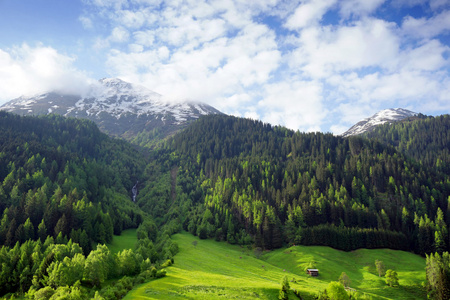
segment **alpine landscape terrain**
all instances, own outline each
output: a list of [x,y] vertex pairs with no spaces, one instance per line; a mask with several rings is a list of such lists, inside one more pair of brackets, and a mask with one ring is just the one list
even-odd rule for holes
[[[13,297],[32,299],[174,299],[178,298],[199,299],[405,299],[447,299],[450,283],[449,255],[450,187],[450,115],[431,117],[401,109],[385,110],[357,124],[342,136],[325,133],[304,133],[250,119],[228,116],[209,106],[199,103],[165,103],[158,100],[160,96],[141,87],[116,79],[101,79],[91,97],[48,93],[32,97],[21,97],[4,104],[0,113],[0,209],[2,213],[0,228],[0,293],[6,299]],[[317,278],[307,274],[306,269],[319,270]]]
[[0,299],[11,300],[162,300],[181,299],[296,300],[450,300],[450,0],[38,0],[0,0]]

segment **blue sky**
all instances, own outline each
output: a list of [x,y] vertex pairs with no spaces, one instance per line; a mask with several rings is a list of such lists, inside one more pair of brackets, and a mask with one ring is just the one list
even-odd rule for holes
[[283,125],[296,130],[340,133],[356,122],[382,109],[400,107],[431,115],[450,113],[450,0],[323,0],[305,1],[271,0],[248,1],[244,0],[175,0],[171,1],[151,0],[0,0],[0,104],[20,96],[54,90],[81,94],[95,80],[105,77],[115,77],[144,86],[164,96],[168,101],[189,100],[206,102],[226,113]]

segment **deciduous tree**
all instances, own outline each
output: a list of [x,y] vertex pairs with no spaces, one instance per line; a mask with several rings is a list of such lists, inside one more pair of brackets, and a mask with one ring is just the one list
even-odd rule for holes
[[394,286],[398,286],[399,285],[399,281],[397,272],[391,269],[388,269],[386,272],[385,276],[386,284],[387,284],[392,287]]

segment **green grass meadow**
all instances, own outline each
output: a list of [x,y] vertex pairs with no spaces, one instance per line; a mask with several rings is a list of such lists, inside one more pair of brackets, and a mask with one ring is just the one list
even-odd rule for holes
[[[126,299],[277,299],[281,281],[284,276],[288,276],[291,288],[299,291],[303,299],[313,299],[316,293],[326,288],[330,281],[337,281],[341,272],[345,272],[351,280],[351,287],[376,299],[423,299],[427,298],[421,283],[425,281],[425,259],[411,253],[386,249],[372,250],[363,249],[350,252],[344,252],[327,247],[313,246],[297,246],[266,252],[258,260],[250,249],[211,240],[201,240],[187,233],[181,233],[171,237],[178,243],[180,251],[175,257],[175,264],[166,269],[168,276],[139,285],[127,294]],[[400,287],[388,287],[382,278],[378,277],[374,263],[376,259],[383,261],[387,269],[395,269],[399,274]],[[303,269],[312,259],[321,273],[316,279],[306,275]],[[197,245],[193,246],[192,241],[197,241]],[[297,299],[293,293],[290,298]]]
[[134,249],[137,241],[137,235],[136,233],[137,229],[126,229],[128,230],[123,230],[120,236],[118,236],[114,235],[111,243],[107,245],[110,251],[115,254],[123,250],[128,249]]

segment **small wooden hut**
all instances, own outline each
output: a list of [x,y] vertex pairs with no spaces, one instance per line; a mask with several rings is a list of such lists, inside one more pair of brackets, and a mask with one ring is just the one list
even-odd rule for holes
[[317,269],[307,269],[307,274],[311,275],[309,276],[317,277],[319,274],[319,270]]

